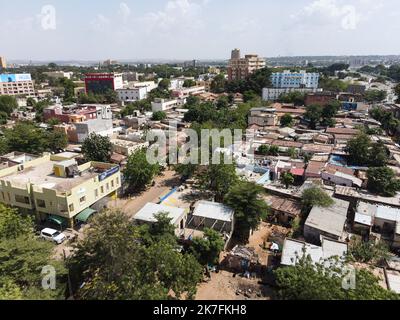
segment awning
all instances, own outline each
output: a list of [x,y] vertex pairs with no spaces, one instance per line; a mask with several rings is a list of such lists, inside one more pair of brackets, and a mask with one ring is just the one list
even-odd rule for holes
[[78,214],[75,218],[75,219],[80,221],[86,223],[89,218],[95,213],[97,212],[96,210],[89,208],[87,208]]
[[65,225],[66,221],[65,218],[59,216],[51,215],[48,217],[48,221],[52,222],[59,225],[60,226],[61,226]]

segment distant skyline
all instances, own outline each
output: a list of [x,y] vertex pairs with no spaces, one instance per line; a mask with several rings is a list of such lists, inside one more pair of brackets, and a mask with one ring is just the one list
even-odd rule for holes
[[221,60],[228,59],[233,48],[240,48],[243,54],[256,53],[264,57],[291,56],[381,55],[400,55],[400,43],[397,39],[400,29],[400,2],[396,0],[258,0],[149,0],[145,1],[133,0],[118,1],[86,0],[52,1],[0,0],[2,15],[0,23],[0,55],[9,60],[59,61],[63,60],[100,61],[110,58],[117,60]]

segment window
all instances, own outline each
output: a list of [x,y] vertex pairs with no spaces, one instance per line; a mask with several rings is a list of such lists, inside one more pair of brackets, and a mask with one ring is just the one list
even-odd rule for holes
[[26,204],[30,204],[30,201],[29,197],[25,196],[15,195],[15,201],[21,203]]
[[84,196],[82,197],[81,197],[79,201],[80,201],[80,204],[84,203],[85,201],[86,203],[86,197]]
[[44,200],[38,199],[37,202],[37,206],[41,208],[46,208],[46,204]]
[[75,205],[71,204],[69,206],[69,211],[72,212],[74,211],[74,206]]
[[111,188],[114,188],[114,180],[112,180],[111,183]]
[[104,186],[101,186],[100,190],[101,188],[101,194],[105,193],[104,192]]
[[106,190],[109,191],[110,187],[108,182],[106,185]]
[[95,198],[98,198],[98,189],[95,189]]

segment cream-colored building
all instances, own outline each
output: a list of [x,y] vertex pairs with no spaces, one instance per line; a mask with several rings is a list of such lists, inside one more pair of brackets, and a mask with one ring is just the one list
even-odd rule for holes
[[57,155],[48,155],[0,170],[0,202],[22,209],[22,211],[36,214],[37,222],[43,222],[47,220],[56,221],[61,225],[72,227],[78,215],[100,200],[107,196],[116,197],[117,192],[121,185],[121,175],[119,166],[113,164],[93,162],[78,165],[73,155],[64,153]]
[[21,96],[31,97],[35,97],[34,81],[32,79],[30,74],[0,74],[0,95]]
[[241,57],[239,49],[234,49],[232,52],[228,67],[228,77],[229,81],[238,80],[242,80],[246,78],[257,70],[261,69],[266,67],[266,62],[264,58],[262,58],[255,54],[249,54],[244,56],[244,58]]
[[113,152],[127,156],[129,156],[134,153],[138,150],[149,147],[149,142],[137,142],[119,139],[111,139],[112,146]]
[[0,69],[6,69],[7,67],[6,59],[4,57],[0,57]]

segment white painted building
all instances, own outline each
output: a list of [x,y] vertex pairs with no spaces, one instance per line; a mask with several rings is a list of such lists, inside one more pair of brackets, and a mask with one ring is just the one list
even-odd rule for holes
[[319,78],[320,77],[319,73],[308,73],[303,70],[299,72],[292,72],[289,70],[285,70],[284,72],[274,73],[271,76],[271,81],[274,88],[318,88]]
[[322,92],[322,89],[312,88],[263,88],[263,90],[262,97],[264,101],[275,101],[279,99],[281,95],[283,95],[288,94],[293,92],[308,93]]
[[177,108],[181,106],[185,103],[184,100],[174,99],[175,100],[170,100],[158,98],[153,102],[151,103],[152,105],[152,112],[165,111],[171,110],[172,109]]

